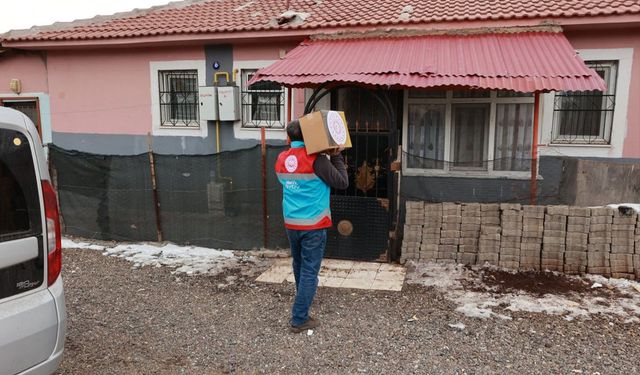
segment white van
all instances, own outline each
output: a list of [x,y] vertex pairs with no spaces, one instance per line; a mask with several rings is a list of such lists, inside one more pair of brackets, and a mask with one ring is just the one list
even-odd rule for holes
[[66,318],[61,271],[61,240],[57,201],[50,179],[42,145],[35,127],[28,117],[13,109],[0,107],[0,374],[51,374],[56,371],[62,358],[66,326]]

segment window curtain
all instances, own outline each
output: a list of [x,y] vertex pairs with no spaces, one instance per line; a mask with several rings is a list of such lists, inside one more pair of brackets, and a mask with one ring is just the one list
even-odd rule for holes
[[494,151],[494,170],[507,171],[526,171],[530,170],[532,140],[534,104],[498,104],[496,110],[495,146]]
[[428,105],[426,104],[409,104],[409,126],[407,158],[408,168],[444,169],[444,146],[445,128],[444,124],[445,110],[445,104]]

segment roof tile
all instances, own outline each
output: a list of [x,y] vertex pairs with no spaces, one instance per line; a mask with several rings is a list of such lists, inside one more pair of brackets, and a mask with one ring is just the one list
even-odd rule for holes
[[394,0],[360,0],[356,3],[352,0],[290,0],[290,9],[311,14],[304,22],[290,25],[278,25],[273,21],[286,10],[286,0],[263,0],[259,1],[237,0],[213,0],[194,3],[190,0],[135,15],[116,16],[106,20],[102,17],[92,24],[71,25],[61,29],[6,36],[5,41],[59,41],[76,39],[80,40],[137,37],[167,34],[188,34],[286,29],[319,29],[325,27],[348,26],[403,25],[432,22],[523,19],[576,17],[631,14],[640,14],[640,5],[637,0],[552,0],[411,0],[412,9],[406,17],[401,18],[405,4]]

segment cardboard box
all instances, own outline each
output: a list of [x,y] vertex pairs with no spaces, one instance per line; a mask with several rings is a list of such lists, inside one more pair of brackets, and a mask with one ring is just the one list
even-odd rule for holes
[[351,148],[352,146],[347,125],[346,119],[343,112],[322,110],[305,115],[299,119],[307,152],[313,154],[342,147],[347,148]]

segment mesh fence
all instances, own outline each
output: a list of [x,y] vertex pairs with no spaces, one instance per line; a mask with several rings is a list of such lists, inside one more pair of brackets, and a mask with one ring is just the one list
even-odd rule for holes
[[[178,243],[220,248],[248,249],[266,246],[273,248],[288,247],[281,212],[281,190],[273,169],[276,157],[285,147],[268,147],[266,151],[266,185],[263,187],[261,150],[259,146],[253,148],[210,155],[153,155],[159,205],[159,221],[163,239]],[[105,156],[65,150],[52,146],[49,151],[58,191],[64,227],[67,234],[99,239],[142,241],[154,241],[158,238],[150,159],[148,154],[132,156]],[[266,199],[267,217],[265,226],[263,204]]]
[[[262,155],[259,147],[207,155],[169,155],[153,154],[159,209],[159,221],[156,212],[149,154],[130,156],[98,155],[66,150],[51,146],[49,150],[53,175],[58,190],[64,227],[66,234],[105,240],[154,241],[158,239],[158,220],[164,241],[218,248],[247,249],[264,247],[288,248],[282,217],[282,190],[273,169],[277,156],[285,147],[267,146],[265,159],[266,183],[262,179]],[[420,200],[432,202],[529,202],[531,188],[527,170],[532,160],[516,157],[481,161],[447,162],[405,153],[407,167],[419,169],[439,169],[443,172],[462,170],[481,172],[474,178],[448,178],[406,175],[402,177],[402,186],[398,192],[401,203],[407,200]],[[353,227],[346,236],[332,228],[327,252],[336,257],[378,259],[388,246],[388,233],[392,219],[402,221],[393,211],[396,195],[392,194],[388,199],[366,196],[377,187],[376,180],[386,181],[385,167],[377,174],[375,159],[363,165],[349,164],[350,184],[363,195],[355,197],[349,194],[342,199],[343,192],[333,192],[332,209],[336,226],[344,220]],[[544,177],[538,181],[537,194],[539,203],[551,204],[568,203],[575,199],[572,187],[578,170],[573,159],[542,158],[539,170]],[[488,170],[520,172],[522,178],[483,178]]]

